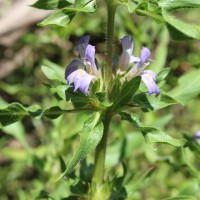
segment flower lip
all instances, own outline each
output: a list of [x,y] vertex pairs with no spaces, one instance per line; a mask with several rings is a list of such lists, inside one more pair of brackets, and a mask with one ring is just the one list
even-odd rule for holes
[[77,91],[79,88],[86,96],[88,93],[89,86],[91,82],[91,81],[95,79],[95,77],[89,74],[82,69],[79,69],[75,71],[70,74],[67,78],[68,84],[70,85],[73,81],[74,83],[74,92],[78,92]]
[[150,95],[155,94],[159,94],[160,92],[160,91],[157,86],[155,80],[156,82],[156,76],[154,72],[150,70],[144,70],[141,75],[142,79],[142,80],[147,87],[148,89],[148,91]]

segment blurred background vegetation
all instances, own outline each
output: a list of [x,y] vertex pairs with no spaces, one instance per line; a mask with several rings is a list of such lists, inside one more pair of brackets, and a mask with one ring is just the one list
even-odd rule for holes
[[[0,108],[4,108],[8,103],[19,102],[25,105],[37,104],[44,108],[56,105],[60,105],[67,108],[68,104],[62,101],[56,96],[54,91],[45,86],[47,81],[41,70],[41,63],[46,59],[64,68],[68,65],[77,54],[75,47],[80,37],[87,34],[91,34],[91,44],[96,46],[97,58],[100,62],[104,60],[104,51],[106,10],[102,1],[97,1],[98,5],[97,13],[91,14],[78,14],[73,21],[67,28],[57,27],[42,28],[37,26],[37,22],[47,15],[48,11],[43,11],[32,8],[28,11],[30,15],[17,18],[13,13],[24,9],[33,2],[22,1],[0,0],[0,30],[5,29],[0,34]],[[54,199],[58,200],[66,198],[73,189],[72,184],[76,186],[77,182],[63,181],[54,182],[61,172],[60,164],[64,160],[66,164],[72,156],[78,142],[78,134],[81,130],[84,120],[88,118],[90,113],[83,114],[70,114],[64,115],[55,120],[26,118],[20,122],[1,128],[0,133],[0,200]],[[110,180],[116,173],[119,177],[123,172],[122,162],[127,167],[128,181],[134,185],[133,192],[133,200],[158,200],[179,195],[186,196],[191,199],[200,199],[199,181],[194,175],[194,171],[200,169],[200,150],[196,142],[193,148],[177,148],[162,144],[153,145],[145,143],[143,136],[126,122],[121,122],[119,117],[115,117],[110,132],[106,165]],[[171,71],[166,80],[164,87],[168,92],[176,85],[178,78],[188,72],[200,67],[200,41],[186,41],[176,42],[171,40],[165,27],[149,18],[130,14],[125,7],[121,6],[118,10],[116,18],[116,43],[115,51],[119,54],[121,50],[119,38],[128,34],[133,36],[135,45],[134,54],[139,55],[142,44],[151,49],[153,61],[150,68],[157,72],[166,67],[170,67]],[[145,125],[154,125],[164,130],[175,138],[184,137],[192,141],[193,136],[200,127],[200,97],[196,97],[185,106],[176,105],[154,112],[143,112],[135,110]],[[196,22],[199,18],[199,10],[193,10],[187,13],[183,11],[176,13],[178,17],[182,17],[186,20]],[[79,169],[86,167],[85,173],[91,174],[90,165],[93,161],[93,153],[87,159],[87,165],[85,160],[80,163],[72,174],[79,175]],[[154,174],[145,182],[140,177],[151,168],[155,168]],[[33,14],[34,20],[29,20]],[[6,20],[7,31],[4,26]]]

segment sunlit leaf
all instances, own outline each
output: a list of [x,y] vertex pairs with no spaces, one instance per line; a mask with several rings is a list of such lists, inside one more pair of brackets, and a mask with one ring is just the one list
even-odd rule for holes
[[187,141],[184,139],[176,139],[172,137],[164,132],[154,127],[147,127],[143,126],[139,119],[137,115],[134,114],[132,115],[128,113],[123,112],[118,114],[122,115],[121,116],[121,119],[124,120],[128,121],[130,123],[141,131],[146,141],[146,142],[151,143],[162,143],[169,144],[173,146],[179,147],[185,145]]
[[157,95],[159,96],[151,95],[150,95],[146,93],[139,93],[135,95],[132,100],[133,102],[134,103],[140,106],[146,110],[156,110],[167,107],[168,106],[173,105],[178,103],[175,99],[170,96],[163,94]]
[[43,63],[42,67],[41,67],[43,72],[48,79],[52,80],[56,80],[60,82],[66,83],[66,81],[64,77],[64,68],[62,68],[54,63],[52,63],[52,62],[48,60],[44,60]]
[[103,123],[99,121],[100,119],[100,114],[98,113],[94,113],[84,124],[83,131],[80,135],[80,142],[73,157],[68,165],[66,170],[65,171],[59,178],[60,179],[62,178],[74,168],[77,164],[79,162],[83,159],[92,151],[93,151],[100,141],[102,137],[103,133]]
[[173,90],[169,92],[169,95],[173,97],[175,99],[184,104],[195,97],[199,94],[200,94],[200,69],[196,70],[195,70],[188,72],[181,77],[178,81],[178,86],[173,89]]
[[36,8],[50,10],[60,8],[66,7],[72,4],[72,3],[74,3],[69,0],[39,0],[37,1],[33,4],[31,6]]

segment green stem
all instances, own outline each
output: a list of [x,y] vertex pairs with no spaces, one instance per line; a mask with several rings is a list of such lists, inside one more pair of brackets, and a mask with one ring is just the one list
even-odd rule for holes
[[106,59],[105,57],[106,64],[104,70],[104,77],[105,85],[109,85],[108,84],[112,79],[112,64],[113,52],[114,36],[114,32],[115,16],[117,5],[116,1],[114,0],[106,0],[107,8],[107,23],[106,40]]
[[93,174],[93,178],[95,182],[99,185],[102,185],[104,177],[104,173],[105,157],[106,153],[107,141],[109,129],[110,122],[112,117],[111,116],[109,113],[107,114],[105,114],[105,116],[103,120],[104,127],[104,131],[102,139],[98,145],[96,149],[95,158],[94,169]]

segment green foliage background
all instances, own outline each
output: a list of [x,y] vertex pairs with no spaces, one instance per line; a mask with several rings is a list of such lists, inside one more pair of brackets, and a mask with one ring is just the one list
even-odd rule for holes
[[[200,96],[194,92],[193,96],[187,99],[187,86],[192,84],[194,88],[199,86],[198,80],[200,64],[200,42],[191,40],[176,42],[170,39],[168,31],[163,25],[148,18],[129,13],[125,7],[121,6],[118,11],[116,18],[116,42],[115,52],[120,53],[119,38],[129,34],[133,36],[135,44],[134,54],[139,55],[142,44],[152,50],[152,63],[150,68],[157,72],[168,66],[171,70],[165,81],[160,82],[160,87],[162,86],[171,94],[181,101],[182,105],[175,105],[156,111],[144,113],[136,109],[136,113],[146,126],[153,125],[163,130],[175,138],[187,138],[190,142],[189,147],[173,147],[166,144],[154,144],[145,142],[143,136],[132,126],[126,122],[120,120],[120,116],[116,116],[111,127],[106,162],[107,172],[111,181],[116,174],[120,177],[126,175],[122,182],[129,183],[127,191],[133,195],[129,200],[145,199],[149,200],[162,199],[200,199],[200,192],[199,188],[200,182],[199,176],[200,162],[200,145],[192,140],[193,136],[200,127],[199,123],[200,119]],[[67,199],[72,190],[75,194],[83,194],[87,186],[84,182],[79,182],[78,178],[63,180],[55,182],[63,170],[64,166],[68,164],[78,144],[78,134],[82,129],[83,123],[90,115],[89,111],[82,114],[73,113],[65,114],[54,120],[46,118],[38,119],[26,117],[21,121],[1,128],[0,133],[0,199],[4,200],[13,199],[25,200],[40,199]],[[104,57],[104,31],[106,27],[105,22],[105,9],[99,1],[96,14],[78,13],[67,28],[59,27],[44,28],[34,27],[34,31],[28,32],[13,46],[14,51],[23,46],[28,46],[31,50],[23,64],[13,73],[0,82],[1,95],[0,107],[4,108],[8,103],[19,102],[24,105],[39,104],[42,108],[46,108],[58,105],[63,108],[71,109],[71,105],[61,100],[54,88],[45,87],[47,80],[42,72],[41,66],[45,59],[57,64],[64,69],[77,54],[75,47],[80,37],[87,34],[91,34],[91,43],[96,46],[98,60],[103,61]],[[81,175],[83,181],[91,175],[91,164],[93,160],[93,152],[87,158],[81,161],[70,175],[72,177]],[[178,11],[176,16],[189,21],[195,21],[199,19],[199,9],[190,11]],[[120,185],[120,178],[115,182]],[[34,112],[37,108],[29,108]],[[116,193],[125,191],[118,191],[116,185]],[[179,89],[173,89],[178,85]],[[112,194],[114,200],[116,194]],[[183,93],[179,94],[180,89]]]

